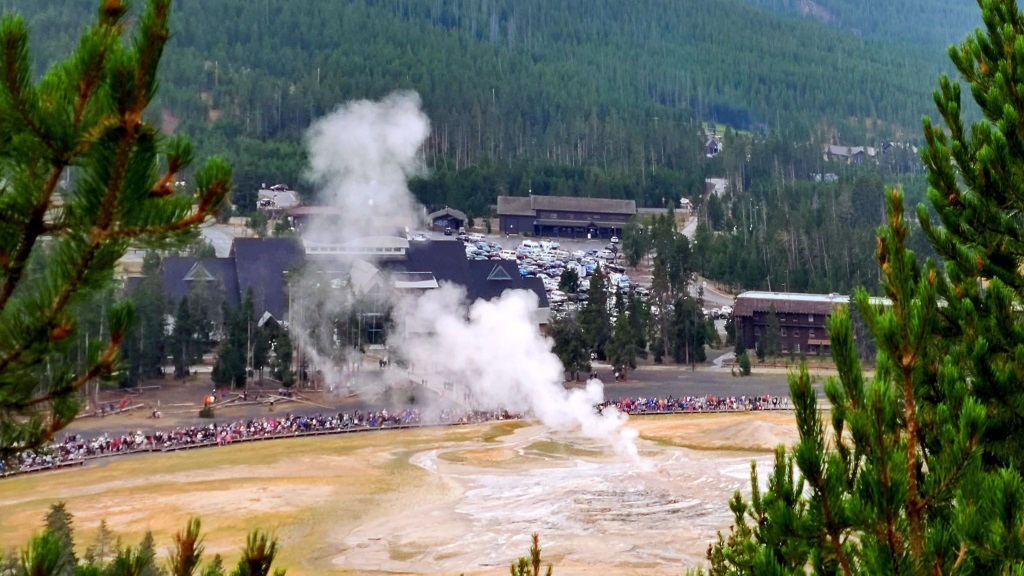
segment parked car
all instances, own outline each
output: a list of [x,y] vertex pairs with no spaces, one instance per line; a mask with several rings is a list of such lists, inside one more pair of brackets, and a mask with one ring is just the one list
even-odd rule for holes
[[613,244],[618,244],[619,240],[620,239],[616,236],[612,236],[609,241]]

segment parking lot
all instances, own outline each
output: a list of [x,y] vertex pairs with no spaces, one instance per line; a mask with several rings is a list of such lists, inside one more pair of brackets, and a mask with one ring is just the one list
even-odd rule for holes
[[[542,281],[552,310],[559,312],[571,310],[579,303],[586,300],[590,279],[598,268],[602,270],[608,283],[609,292],[633,293],[645,299],[649,292],[649,283],[642,283],[627,272],[623,256],[620,252],[619,239],[563,242],[559,239],[500,238],[478,234],[461,234],[454,237],[464,242],[467,258],[477,260],[500,259],[516,261],[521,277],[537,277]],[[574,289],[561,289],[560,282],[564,271],[574,271],[579,281]]]

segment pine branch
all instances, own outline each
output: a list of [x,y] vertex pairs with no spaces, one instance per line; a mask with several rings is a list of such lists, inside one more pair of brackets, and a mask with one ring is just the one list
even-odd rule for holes
[[[28,35],[22,20],[6,17],[0,27],[0,99],[6,130],[4,153],[9,162],[2,219],[7,240],[0,252],[0,314],[3,342],[0,352],[0,373],[5,375],[0,411],[7,415],[0,420],[0,457],[5,458],[37,446],[73,419],[78,407],[73,394],[89,380],[110,374],[131,316],[126,308],[110,315],[111,338],[82,371],[62,361],[73,326],[69,310],[102,286],[118,257],[132,239],[156,241],[178,237],[205,221],[229,192],[230,169],[220,160],[197,172],[198,201],[171,195],[173,177],[191,161],[191,147],[184,138],[172,138],[166,148],[168,172],[152,177],[159,149],[158,132],[142,118],[156,91],[158,66],[169,35],[170,0],[149,0],[128,46],[124,45],[127,7],[125,0],[103,0],[96,23],[84,33],[74,54],[45,74],[39,85],[33,84],[28,57]],[[86,170],[63,209],[54,212],[53,201],[66,170],[72,164]],[[43,258],[42,238],[53,239],[54,256]],[[48,375],[41,374],[43,365],[54,370]]]
[[[46,213],[50,206],[52,196],[63,173],[63,167],[58,166],[53,168],[45,184],[41,194],[22,229],[23,233],[16,253],[4,266],[4,281],[0,289],[0,313],[4,312],[9,301],[22,279],[28,259],[31,255],[37,241],[45,233],[45,219]],[[3,369],[0,363],[0,372]]]
[[30,72],[28,66],[27,34],[22,23],[19,19],[14,23],[5,23],[5,33],[1,39],[3,55],[3,75],[5,87],[10,95],[12,104],[20,119],[36,137],[39,142],[55,153],[54,143],[38,124],[35,120],[34,114],[25,98],[24,92],[29,86]]
[[52,391],[44,395],[30,399],[20,405],[19,408],[29,408],[43,403],[50,402],[60,395],[65,394],[67,390],[77,391],[88,382],[99,377],[112,368],[117,359],[119,348],[123,340],[123,334],[117,334],[110,342],[104,352],[88,371],[77,378],[69,385],[59,391]]
[[952,487],[955,482],[968,463],[970,454],[974,451],[978,443],[978,435],[973,436],[965,447],[957,464],[954,468],[942,481],[936,490],[923,499],[921,503],[923,508],[931,506],[937,497],[943,494]]

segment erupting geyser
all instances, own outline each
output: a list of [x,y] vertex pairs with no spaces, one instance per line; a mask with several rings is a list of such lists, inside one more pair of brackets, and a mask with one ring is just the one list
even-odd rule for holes
[[[395,327],[387,341],[388,350],[407,361],[411,371],[452,382],[457,401],[469,407],[486,410],[507,410],[536,417],[553,429],[577,431],[587,437],[604,439],[620,454],[636,460],[635,433],[622,427],[627,418],[611,407],[599,415],[593,407],[604,400],[602,383],[590,380],[583,389],[566,390],[562,383],[563,370],[550,341],[539,334],[537,296],[527,291],[507,291],[495,300],[466,303],[465,293],[456,286],[443,284],[437,289],[411,294],[391,295]],[[429,122],[415,93],[401,91],[376,102],[360,101],[347,104],[312,125],[305,137],[310,155],[309,177],[319,188],[319,197],[339,211],[340,221],[314,223],[303,235],[318,242],[346,242],[358,234],[389,234],[403,225],[414,224],[421,209],[406,185],[408,178],[424,173],[419,151],[429,132]],[[349,298],[322,298],[315,301],[315,309],[296,316],[294,340],[309,348],[320,369],[334,379],[342,370],[330,365],[331,354],[317,354],[310,334],[319,334],[323,344],[324,325],[315,330],[310,324],[345,312]]]

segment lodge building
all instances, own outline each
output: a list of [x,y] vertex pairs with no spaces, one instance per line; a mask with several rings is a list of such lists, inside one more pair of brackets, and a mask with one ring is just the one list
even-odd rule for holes
[[[360,296],[376,294],[420,292],[438,288],[445,283],[463,287],[468,302],[498,298],[505,290],[529,290],[538,297],[536,320],[542,328],[547,324],[550,311],[546,293],[540,278],[522,278],[515,262],[503,260],[468,260],[461,242],[450,240],[411,242],[401,237],[378,236],[360,238],[340,244],[326,244],[290,238],[236,238],[228,258],[166,257],[162,259],[160,273],[165,294],[171,302],[178,302],[202,284],[205,292],[235,308],[244,300],[246,292],[252,291],[256,316],[264,321],[271,318],[286,323],[290,320],[288,289],[289,277],[303,270],[318,277],[338,289],[348,285]],[[139,278],[129,280],[129,291],[138,284]]]
[[779,339],[782,354],[830,355],[830,344],[827,328],[827,320],[836,309],[849,304],[849,296],[834,294],[814,294],[749,291],[740,294],[735,298],[733,315],[736,338],[747,349],[754,350],[768,333],[771,313],[775,313],[780,331]]
[[609,238],[613,236],[621,236],[630,219],[637,213],[636,201],[593,198],[531,195],[526,197],[498,196],[497,204],[500,232],[506,234],[571,238]]

